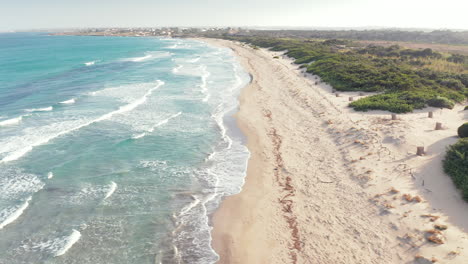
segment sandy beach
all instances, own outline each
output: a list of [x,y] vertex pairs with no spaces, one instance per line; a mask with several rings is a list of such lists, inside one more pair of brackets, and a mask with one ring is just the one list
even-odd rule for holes
[[[281,53],[252,48],[247,45],[224,40],[202,39],[208,43],[232,49],[245,69],[253,76],[252,82],[244,88],[240,97],[240,109],[236,116],[239,126],[248,139],[248,147],[251,153],[245,185],[240,193],[226,198],[213,217],[212,245],[220,257],[219,263],[376,263],[468,263],[468,204],[463,201],[448,176],[443,173],[441,163],[447,146],[456,142],[456,129],[468,116],[461,105],[452,110],[426,109],[398,116],[396,120],[391,120],[390,112],[376,111],[364,113],[354,111],[347,107],[349,100],[364,96],[357,93],[332,94],[332,87],[321,82],[317,76],[306,74]],[[425,146],[426,156],[416,156],[417,146]],[[434,130],[435,122],[442,122],[443,130]],[[428,111],[434,111],[434,118],[428,118]],[[439,244],[430,242],[435,239]]]

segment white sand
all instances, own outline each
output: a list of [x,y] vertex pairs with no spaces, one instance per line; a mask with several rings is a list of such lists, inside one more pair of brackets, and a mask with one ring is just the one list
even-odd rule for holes
[[[368,113],[356,112],[347,107],[349,96],[360,97],[355,93],[343,93],[338,97],[331,93],[331,87],[317,81],[316,77],[303,73],[287,58],[273,59],[278,53],[253,49],[245,45],[228,41],[208,39],[203,41],[233,49],[243,65],[253,76],[253,82],[242,91],[240,111],[237,115],[239,125],[248,138],[248,148],[252,152],[245,185],[241,193],[227,198],[214,215],[213,246],[220,255],[220,263],[379,263],[431,263],[432,257],[439,263],[468,263],[468,204],[463,202],[448,176],[443,173],[441,163],[447,146],[457,141],[456,129],[468,116],[461,106],[453,110],[434,109],[434,119],[427,118],[428,109],[398,116],[400,120],[392,121],[388,112],[373,111]],[[444,240],[444,244],[438,245],[427,241],[427,230],[433,229],[435,224],[447,225],[448,229],[436,235]],[[427,155],[422,157],[415,155],[417,145],[426,147]],[[407,202],[402,194],[421,197],[422,202]],[[444,130],[434,131],[435,122],[443,122]],[[394,187],[399,193],[388,192]],[[431,218],[422,215],[440,216]]]

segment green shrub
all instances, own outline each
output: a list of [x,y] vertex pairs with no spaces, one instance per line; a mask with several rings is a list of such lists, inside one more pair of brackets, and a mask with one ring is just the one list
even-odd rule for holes
[[444,86],[452,89],[461,90],[465,88],[465,87],[461,81],[457,79],[449,78],[451,79],[444,79],[439,81],[440,84]]
[[390,93],[388,94],[383,94],[362,98],[358,100],[351,103],[350,106],[354,108],[357,111],[380,110],[385,110],[396,113],[402,113],[411,112],[414,110],[414,106],[408,101],[404,97],[406,96],[396,93]]
[[465,106],[464,110],[468,110],[468,106]]
[[456,187],[462,191],[463,198],[468,202],[468,138],[460,140],[455,144],[449,147],[446,154],[443,164],[444,171],[451,177]]
[[439,96],[436,96],[438,97],[428,100],[427,102],[429,106],[443,108],[453,109],[455,104],[454,103],[454,102],[447,98]]
[[458,132],[459,137],[463,138],[467,138],[468,136],[468,123],[467,123],[463,124],[463,125],[459,127],[457,132]]
[[272,58],[276,59],[279,59],[279,56],[275,56]]
[[350,106],[358,111],[379,110],[385,110],[396,113],[402,113],[411,112],[415,109],[421,109],[425,107],[428,101],[433,95],[427,92],[423,91],[419,92],[414,92],[406,91],[404,92],[397,92],[387,93],[365,97],[351,103]]

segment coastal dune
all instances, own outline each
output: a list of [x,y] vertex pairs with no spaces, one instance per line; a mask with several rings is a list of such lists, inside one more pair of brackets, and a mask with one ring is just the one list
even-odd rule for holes
[[[252,82],[241,92],[240,109],[236,116],[239,126],[248,139],[247,145],[251,153],[245,185],[240,193],[226,198],[213,216],[212,246],[220,256],[219,263],[430,263],[466,263],[468,247],[467,231],[463,220],[468,215],[468,206],[461,199],[440,168],[440,162],[446,145],[456,141],[452,129],[465,116],[457,109],[437,116],[446,115],[445,130],[435,133],[419,128],[436,122],[423,117],[427,112],[416,112],[392,121],[388,112],[357,113],[347,107],[348,96],[359,96],[351,93],[337,97],[331,93],[331,87],[320,82],[318,77],[305,74],[287,58],[273,59],[283,54],[260,49],[254,49],[244,44],[224,40],[202,39],[208,43],[232,49],[244,67],[252,76]],[[449,227],[435,234],[444,244],[437,244],[427,241],[435,225]],[[421,140],[430,148],[426,157],[415,156],[415,147],[421,144]],[[437,194],[427,191],[423,182],[438,183]],[[433,204],[437,199],[437,206],[449,205],[444,199],[453,201],[449,208],[435,208]],[[430,142],[440,142],[441,138],[446,140],[434,146]]]

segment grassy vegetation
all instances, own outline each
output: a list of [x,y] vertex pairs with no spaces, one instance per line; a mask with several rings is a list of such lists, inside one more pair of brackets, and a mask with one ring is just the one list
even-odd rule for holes
[[307,72],[320,76],[322,80],[332,85],[335,89],[343,91],[356,91],[379,92],[379,94],[357,100],[349,105],[359,111],[375,110],[379,109],[399,113],[409,112],[428,106],[453,108],[454,102],[462,102],[468,94],[468,56],[453,54],[443,54],[427,49],[415,50],[402,48],[397,45],[386,47],[370,45],[366,47],[361,47],[357,44],[350,41],[333,39],[322,41],[303,39],[293,39],[254,37],[226,36],[224,38],[239,40],[260,47],[269,48],[275,51],[285,51],[288,56],[294,58],[296,63],[307,68]]
[[463,138],[453,145],[448,148],[445,159],[443,162],[444,169],[447,174],[451,177],[454,183],[462,192],[463,198],[468,202],[468,138]]
[[242,34],[250,36],[263,37],[298,38],[296,39],[343,39],[366,40],[393,41],[411,42],[420,43],[432,43],[451,44],[468,45],[468,31],[460,31],[438,30],[430,32],[416,31],[390,30],[249,30],[249,32],[242,32]]

